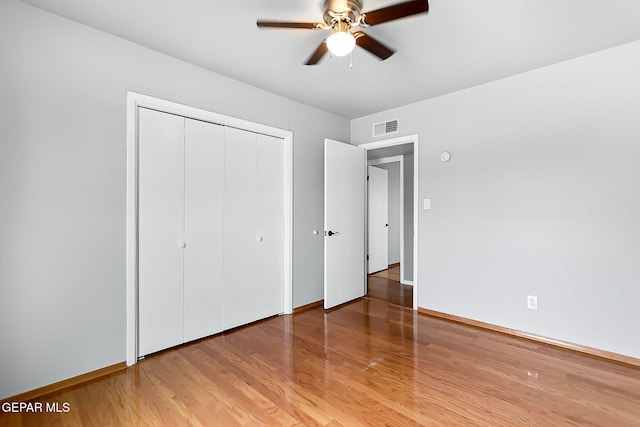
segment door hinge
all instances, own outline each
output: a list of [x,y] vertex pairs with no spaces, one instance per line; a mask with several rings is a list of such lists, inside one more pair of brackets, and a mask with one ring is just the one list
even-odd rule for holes
[[369,260],[369,256],[368,253],[366,256],[366,260]]
[[369,175],[367,175],[367,181],[369,181]]

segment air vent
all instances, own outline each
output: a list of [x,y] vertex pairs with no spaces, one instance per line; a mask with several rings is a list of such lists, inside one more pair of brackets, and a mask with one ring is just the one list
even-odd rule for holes
[[394,119],[392,120],[386,121],[373,124],[373,137],[377,137],[392,134],[399,132],[399,126],[398,119]]

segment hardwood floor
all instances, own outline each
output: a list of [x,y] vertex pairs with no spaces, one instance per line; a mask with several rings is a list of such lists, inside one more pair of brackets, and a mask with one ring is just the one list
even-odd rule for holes
[[413,287],[408,285],[404,285],[400,283],[400,269],[399,265],[392,265],[388,269],[369,275],[368,276],[368,287],[367,298],[372,298],[409,308],[413,307]]
[[388,279],[396,282],[400,282],[400,263],[389,265],[389,268],[369,275],[369,277],[375,277]]
[[336,426],[381,425],[398,426],[417,425],[554,426],[559,425],[640,426],[640,370],[507,336],[417,314],[409,309],[372,298],[363,298],[329,312],[316,308],[291,316],[280,316],[148,357],[124,372],[45,396],[38,401],[71,405],[68,413],[0,414],[0,426],[85,425],[89,426],[162,425],[243,426],[318,425]]

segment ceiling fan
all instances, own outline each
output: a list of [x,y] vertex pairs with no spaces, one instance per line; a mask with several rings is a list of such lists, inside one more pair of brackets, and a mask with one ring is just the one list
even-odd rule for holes
[[428,12],[429,8],[428,0],[415,0],[397,4],[365,13],[361,12],[362,1],[358,0],[325,0],[323,8],[323,22],[316,23],[258,20],[256,25],[260,28],[285,28],[319,30],[333,30],[332,34],[321,43],[305,64],[310,65],[316,65],[328,51],[337,56],[344,56],[350,53],[356,44],[383,60],[394,54],[393,50],[361,31],[352,31],[353,27],[365,28],[405,17]]

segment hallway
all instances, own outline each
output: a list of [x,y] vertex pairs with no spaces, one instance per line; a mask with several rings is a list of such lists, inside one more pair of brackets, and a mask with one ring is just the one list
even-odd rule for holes
[[404,285],[400,283],[400,268],[399,264],[392,264],[389,269],[368,275],[368,291],[365,298],[380,300],[399,306],[411,308],[413,304],[413,287],[409,285]]

